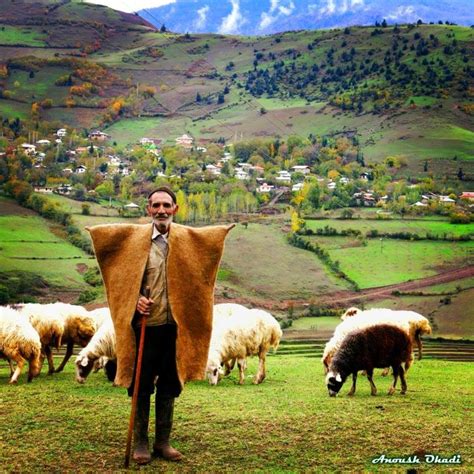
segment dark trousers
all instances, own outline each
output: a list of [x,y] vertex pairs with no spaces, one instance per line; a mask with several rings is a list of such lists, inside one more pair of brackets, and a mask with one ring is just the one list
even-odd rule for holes
[[[165,398],[175,398],[179,396],[181,392],[181,385],[178,378],[176,363],[176,345],[177,327],[173,324],[167,324],[158,326],[147,326],[145,332],[145,340],[142,363],[139,391],[139,396],[154,394],[155,384],[157,391],[157,396]],[[135,331],[136,337],[137,357],[140,337],[140,328],[136,326]],[[128,389],[128,395],[133,396],[134,382]]]

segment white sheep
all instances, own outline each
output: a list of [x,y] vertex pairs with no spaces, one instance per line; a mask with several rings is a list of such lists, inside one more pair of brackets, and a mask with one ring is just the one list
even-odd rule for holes
[[14,361],[17,365],[16,369],[11,376],[9,383],[13,384],[17,383],[26,359],[29,363],[28,379],[28,383],[39,374],[40,368],[41,346],[40,337],[27,318],[23,316],[17,311],[11,308],[3,307],[0,310],[0,354],[8,360],[11,368],[11,361]]
[[412,311],[402,311],[380,308],[376,308],[363,311],[356,308],[350,308],[345,314],[346,318],[336,328],[332,337],[326,345],[323,353],[322,360],[326,374],[334,353],[338,350],[345,337],[353,330],[360,329],[382,324],[387,324],[396,326],[402,329],[410,336],[412,343],[416,342],[419,352],[419,359],[421,359],[422,349],[421,334],[431,334],[431,327],[428,320],[421,315]]
[[40,370],[46,355],[49,367],[48,374],[54,373],[54,364],[51,349],[52,347],[57,349],[60,347],[64,333],[64,319],[55,312],[53,312],[45,305],[32,303],[14,306],[23,316],[27,317],[39,335],[41,343],[41,359]]
[[[282,335],[282,331],[279,324],[272,315],[262,310],[255,309],[251,310],[239,305],[235,305],[228,314],[229,307],[220,309],[216,304],[215,311],[218,315],[214,320],[207,366],[207,373],[210,384],[217,385],[222,365],[237,359],[239,370],[239,384],[243,384],[247,357],[253,355],[259,355],[259,368],[254,380],[255,385],[261,383],[265,378],[265,365],[266,355],[270,347],[277,349]],[[221,312],[225,316],[218,316]]]
[[89,315],[95,320],[96,326],[96,330],[97,330],[111,317],[110,310],[108,307],[101,307],[93,310],[89,310]]
[[[80,352],[77,357],[75,362],[76,370],[76,380],[80,383],[84,383],[90,372],[94,369],[95,371],[102,367],[107,367],[108,361],[115,361],[116,357],[116,343],[115,332],[112,320],[110,316],[105,321],[86,346]],[[110,380],[109,374],[106,369],[107,374]]]

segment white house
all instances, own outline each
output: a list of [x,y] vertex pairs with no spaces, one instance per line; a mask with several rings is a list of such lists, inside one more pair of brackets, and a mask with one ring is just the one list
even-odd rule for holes
[[24,143],[21,146],[25,154],[30,155],[35,154],[36,152],[36,146],[32,144]]
[[336,183],[333,181],[329,181],[327,185],[327,188],[331,190],[334,190],[336,187]]
[[87,171],[87,167],[83,165],[81,165],[77,167],[75,171],[76,174],[83,174]]
[[62,128],[57,130],[56,135],[58,137],[65,137],[67,133],[66,129]]
[[245,180],[249,178],[249,176],[247,172],[240,168],[235,170],[235,175],[234,175],[237,179],[241,180]]
[[455,200],[451,198],[448,196],[442,196],[442,194],[439,198],[439,202],[445,204],[455,204]]
[[305,175],[310,173],[310,167],[307,165],[296,165],[291,168],[294,172],[299,172],[305,174]]
[[98,130],[94,130],[96,131],[92,131],[88,136],[89,139],[94,140],[102,141],[106,140],[110,138],[110,135]]
[[41,139],[36,142],[37,145],[50,145],[50,140],[45,139]]
[[177,137],[175,140],[177,145],[179,145],[185,148],[191,148],[193,143],[194,139],[186,134],[184,134],[180,137]]
[[274,186],[273,185],[269,185],[266,183],[264,183],[257,187],[256,191],[259,193],[268,193],[274,190]]
[[349,183],[349,179],[346,177],[341,177],[339,181],[341,184],[345,185]]
[[206,166],[206,171],[210,172],[212,174],[217,176],[221,174],[221,172],[220,168],[214,165],[210,164],[209,164],[207,165]]
[[288,171],[284,170],[278,172],[278,176],[276,178],[277,181],[288,182],[292,181],[291,180],[291,175]]
[[293,192],[297,192],[301,190],[303,188],[304,184],[303,182],[299,182],[301,183],[297,183],[292,186],[292,190]]

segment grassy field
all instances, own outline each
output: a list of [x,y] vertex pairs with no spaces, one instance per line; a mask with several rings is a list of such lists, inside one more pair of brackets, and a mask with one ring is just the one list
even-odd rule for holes
[[448,237],[466,235],[474,235],[474,223],[466,224],[452,224],[447,220],[417,220],[395,219],[384,219],[376,220],[372,219],[368,220],[364,219],[334,220],[329,221],[324,219],[322,220],[306,220],[306,225],[309,229],[316,230],[328,226],[336,229],[339,231],[347,229],[353,229],[361,231],[364,236],[371,230],[376,230],[381,233],[409,232],[424,237],[427,233],[441,237],[446,236]]
[[85,286],[83,279],[77,268],[81,265],[93,266],[96,262],[81,250],[56,235],[52,231],[45,220],[36,216],[26,216],[0,215],[0,266],[3,271],[21,270],[42,275],[51,285],[78,288]]
[[310,298],[317,294],[334,291],[343,287],[343,283],[330,275],[316,257],[303,250],[292,247],[286,242],[285,236],[277,226],[269,225],[249,224],[248,228],[238,226],[232,230],[226,240],[226,245],[222,262],[222,268],[230,271],[226,280],[220,282],[223,286],[227,286],[239,294],[257,296],[274,300],[280,300],[299,297]]
[[310,237],[311,241],[316,242],[328,251],[332,259],[339,261],[341,269],[362,288],[367,288],[393,284],[434,275],[444,269],[472,264],[474,242],[463,242],[457,243],[438,241],[410,241],[383,239],[369,239],[366,246],[360,244],[357,239],[345,237]]
[[[235,373],[213,388],[204,382],[191,382],[177,401],[173,434],[174,445],[186,455],[185,461],[178,465],[155,460],[140,472],[331,472],[404,472],[407,467],[428,469],[432,472],[473,472],[473,448],[468,441],[472,433],[472,405],[474,374],[469,364],[428,360],[417,361],[409,371],[407,396],[386,394],[391,381],[378,375],[374,379],[379,392],[375,398],[370,396],[369,385],[364,377],[359,377],[357,393],[352,399],[345,396],[349,389],[347,382],[337,399],[328,397],[319,360],[295,355],[268,357],[267,379],[259,386],[252,385],[249,379],[256,371],[256,359],[250,359],[246,383],[239,387]],[[92,374],[84,386],[75,383],[71,362],[63,373],[49,377],[43,374],[28,385],[25,377],[23,373],[17,386],[7,386],[8,370],[3,362],[0,369],[0,397],[3,415],[0,419],[0,429],[3,435],[0,463],[4,472],[57,472],[59,461],[61,472],[118,472],[122,471],[130,405],[124,389],[113,388],[102,374]],[[463,464],[450,467],[439,465],[375,466],[370,461],[382,454],[394,457],[431,454],[447,457],[460,453]]]

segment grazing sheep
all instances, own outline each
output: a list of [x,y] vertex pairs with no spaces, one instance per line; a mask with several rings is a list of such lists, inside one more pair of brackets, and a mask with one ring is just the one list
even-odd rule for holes
[[56,312],[51,312],[47,305],[32,303],[17,305],[15,307],[23,316],[27,317],[39,335],[41,343],[41,356],[40,371],[45,357],[48,359],[49,375],[54,373],[54,364],[51,349],[52,347],[58,349],[61,344],[64,331],[64,320]]
[[276,350],[282,335],[281,328],[273,316],[262,310],[251,310],[236,304],[231,313],[226,317],[216,318],[211,338],[207,368],[209,383],[215,386],[218,382],[222,365],[237,360],[239,368],[239,385],[244,383],[244,372],[246,368],[246,357],[259,354],[259,368],[254,380],[255,385],[261,383],[265,378],[265,361],[268,350],[272,347]]
[[390,366],[393,370],[394,381],[388,393],[390,395],[394,393],[398,377],[400,376],[402,386],[401,394],[405,394],[407,389],[402,362],[407,370],[411,363],[412,353],[412,343],[408,334],[404,330],[392,325],[383,324],[356,330],[347,335],[332,359],[326,379],[326,383],[330,396],[336,396],[349,375],[352,374],[353,382],[349,395],[354,395],[356,388],[357,372],[364,369],[371,386],[371,395],[376,395],[377,391],[373,381],[373,368],[383,368]]
[[41,346],[40,337],[27,318],[11,308],[3,307],[0,310],[0,354],[9,361],[10,367],[12,369],[11,361],[14,361],[17,365],[16,369],[11,376],[9,383],[13,384],[17,383],[26,359],[29,364],[28,379],[28,383],[39,374],[40,368]]
[[55,372],[61,372],[73,353],[74,343],[84,348],[95,334],[97,325],[95,320],[86,309],[81,306],[57,302],[45,306],[50,309],[51,313],[57,313],[64,321],[64,331],[61,343],[67,343],[66,353],[61,363]]
[[87,377],[92,370],[99,370],[103,365],[106,370],[107,375],[110,381],[112,365],[116,358],[115,337],[115,332],[112,319],[109,317],[94,335],[86,347],[83,348],[78,355],[75,362],[76,368],[76,380],[80,383],[84,383]]
[[360,329],[381,324],[388,324],[393,325],[402,329],[409,335],[413,343],[417,343],[418,349],[419,359],[421,359],[422,349],[421,334],[431,334],[431,328],[428,320],[421,315],[412,311],[399,311],[388,309],[379,308],[362,311],[355,308],[351,308],[342,316],[346,318],[336,328],[333,336],[326,345],[323,354],[322,360],[326,374],[328,369],[331,359],[348,333],[356,329]]

